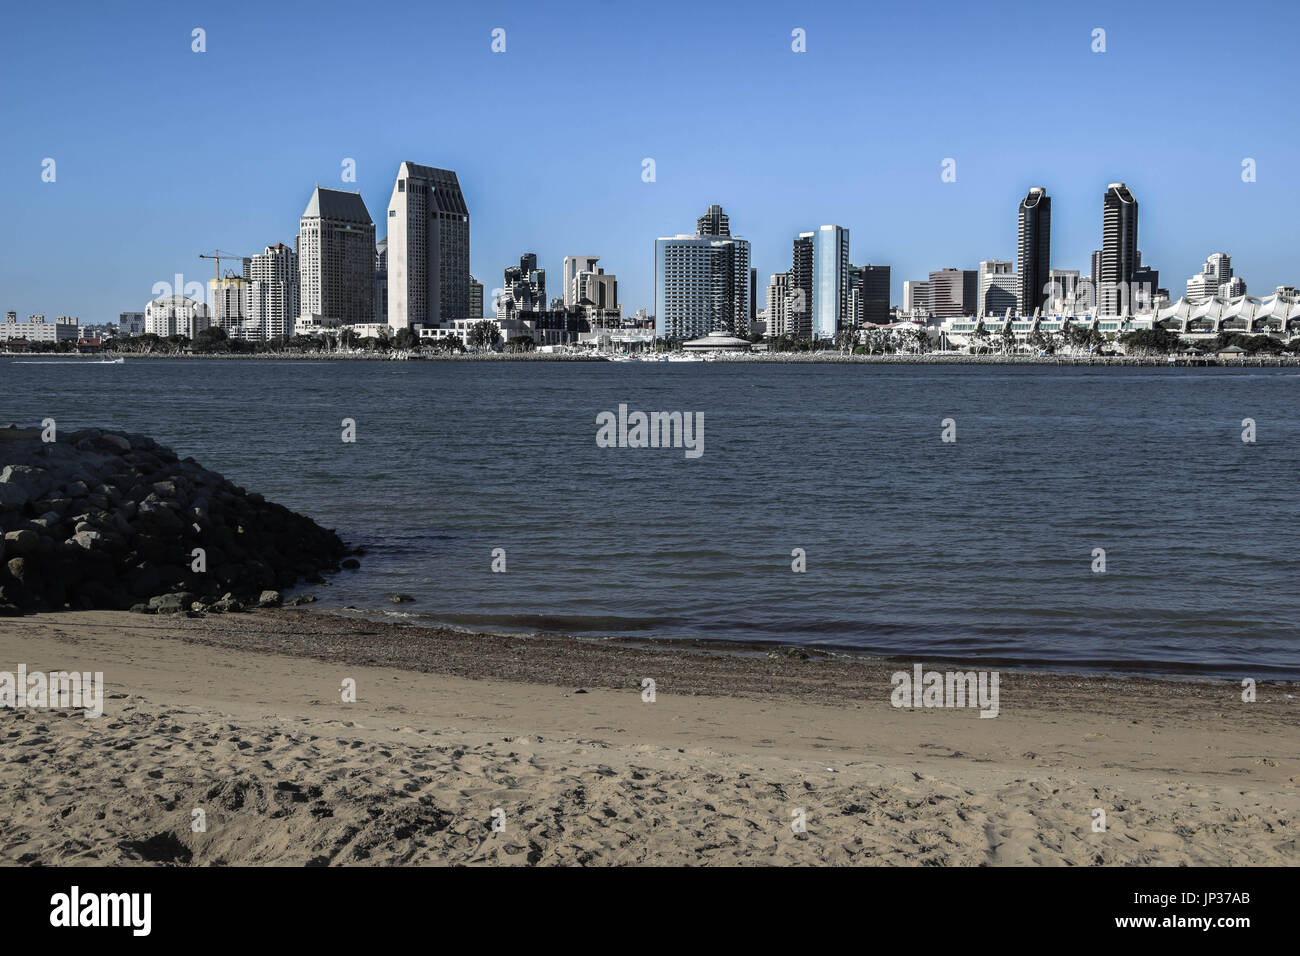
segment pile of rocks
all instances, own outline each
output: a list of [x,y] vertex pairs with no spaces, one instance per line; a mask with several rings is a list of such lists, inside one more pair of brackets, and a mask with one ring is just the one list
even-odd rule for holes
[[96,429],[59,434],[56,441],[44,442],[40,430],[11,427],[0,430],[0,615],[59,609],[123,609],[178,613],[236,611],[250,604],[279,604],[279,591],[303,580],[319,584],[322,570],[336,570],[348,550],[339,537],[310,519],[264,499],[143,436]]

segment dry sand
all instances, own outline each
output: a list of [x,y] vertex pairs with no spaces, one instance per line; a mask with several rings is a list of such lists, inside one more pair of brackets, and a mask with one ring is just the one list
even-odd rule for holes
[[[416,629],[287,610],[193,620],[90,611],[0,620],[0,669],[101,670],[109,689],[104,716],[94,720],[70,710],[0,709],[0,864],[115,864],[141,861],[198,864],[737,864],[1295,864],[1300,862],[1300,693],[1294,684],[1261,684],[1256,703],[1242,703],[1238,684],[1002,673],[1000,717],[980,720],[977,710],[893,708],[889,675],[909,663],[781,659]],[[358,702],[340,701],[344,678],[356,680]],[[656,680],[656,702],[642,702],[641,680]],[[1093,832],[1093,808],[1106,810],[1106,832]],[[206,832],[191,832],[194,809],[206,814]],[[792,832],[795,811],[806,817],[806,833]],[[504,831],[492,830],[493,810],[503,811]]]

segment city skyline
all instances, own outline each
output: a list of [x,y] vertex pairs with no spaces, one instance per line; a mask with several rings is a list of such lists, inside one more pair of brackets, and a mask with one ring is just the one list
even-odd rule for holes
[[[997,19],[998,44],[1050,49],[1056,70],[1012,106],[962,89],[961,74],[978,64],[984,87],[1013,91],[1016,72],[961,32],[990,27],[992,15],[1033,8],[1020,4],[948,12],[922,50],[925,70],[916,71],[918,13],[900,11],[876,37],[884,66],[911,64],[906,89],[893,90],[870,127],[841,123],[844,98],[810,99],[823,73],[843,82],[869,79],[850,70],[852,44],[863,32],[844,25],[845,4],[794,13],[766,4],[746,19],[665,3],[689,29],[619,11],[568,32],[523,5],[504,5],[479,14],[452,10],[438,23],[464,109],[439,114],[438,136],[427,133],[429,113],[373,102],[388,84],[418,75],[396,55],[378,71],[357,71],[321,99],[290,88],[264,103],[258,95],[264,75],[248,68],[267,54],[269,40],[237,30],[242,6],[232,3],[206,25],[206,51],[192,52],[190,33],[208,15],[185,11],[118,16],[89,8],[71,25],[17,10],[15,32],[34,41],[7,49],[0,65],[6,81],[5,126],[20,147],[2,157],[8,229],[0,243],[0,297],[18,314],[77,315],[92,324],[141,307],[157,281],[210,277],[197,252],[227,247],[250,253],[278,243],[291,244],[310,185],[361,192],[378,225],[400,161],[413,160],[456,171],[475,224],[469,272],[488,284],[525,249],[555,273],[574,250],[590,250],[617,276],[625,314],[653,306],[653,237],[677,234],[708,205],[721,204],[734,218],[733,233],[748,240],[760,280],[788,268],[790,238],[825,223],[842,224],[852,235],[850,262],[892,265],[891,304],[901,304],[904,280],[923,281],[932,270],[1017,258],[1015,205],[1035,185],[1053,198],[1051,268],[1089,271],[1089,255],[1103,245],[1097,195],[1109,182],[1125,182],[1142,201],[1142,260],[1159,268],[1172,297],[1212,251],[1227,251],[1254,291],[1297,282],[1294,256],[1279,223],[1300,208],[1300,188],[1286,172],[1300,153],[1298,136],[1273,120],[1287,114],[1285,65],[1252,58],[1250,77],[1223,77],[1217,96],[1233,106],[1234,128],[1173,148],[1204,121],[1199,77],[1170,70],[1164,50],[1229,62],[1300,22],[1298,11],[1281,5],[1220,38],[1189,27],[1196,6],[1136,11],[1103,3],[1086,15],[1036,11],[1033,23]],[[545,57],[597,36],[624,54],[596,99],[608,121],[600,136],[578,136],[582,148],[499,148],[483,119],[503,92],[527,80],[535,95],[559,105],[567,80]],[[719,38],[747,64],[745,90],[732,117],[680,102],[695,79],[682,71]],[[215,89],[249,100],[237,123],[250,133],[219,150],[209,149],[191,102]],[[259,11],[297,44],[332,49],[354,33],[367,38],[382,25],[342,18],[337,6],[318,22],[290,24],[284,11]],[[837,138],[837,149],[808,155],[762,138],[760,118],[798,104],[811,132]],[[1070,121],[1068,112],[1119,93],[1150,106],[1125,140],[1109,125]],[[1038,136],[1013,145],[996,130],[1026,108],[1067,107]],[[56,37],[70,65],[51,72],[32,59]],[[952,102],[959,108],[941,131],[914,122]],[[166,150],[139,147],[171,122],[180,127]],[[112,223],[115,241],[107,247],[87,223]],[[493,54],[491,30],[507,29],[507,51]],[[790,33],[805,29],[807,53],[792,52]],[[1092,52],[1096,28],[1106,29],[1106,52]],[[46,158],[57,161],[55,182],[41,181]],[[1244,160],[1257,163],[1256,182],[1242,181]],[[643,160],[654,159],[655,181],[643,182]],[[941,179],[947,159],[954,160],[955,182]],[[351,160],[356,182],[341,179]]]

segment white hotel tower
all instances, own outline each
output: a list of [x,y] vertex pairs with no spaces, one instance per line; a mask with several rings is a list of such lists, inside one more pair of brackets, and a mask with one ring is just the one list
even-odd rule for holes
[[470,227],[468,211],[456,174],[452,171],[405,162],[401,163],[387,209],[387,324],[395,331],[417,325],[431,328],[452,320],[470,318]]

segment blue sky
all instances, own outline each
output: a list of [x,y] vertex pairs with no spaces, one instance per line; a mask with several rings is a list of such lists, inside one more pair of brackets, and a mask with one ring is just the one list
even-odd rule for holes
[[[1228,251],[1253,294],[1300,282],[1294,227],[1300,207],[1300,141],[1292,44],[1300,25],[1300,3],[860,3],[688,2],[374,3],[60,3],[9,5],[0,42],[0,309],[103,321],[143,307],[157,281],[208,279],[213,269],[196,255],[216,247],[250,255],[275,242],[291,243],[314,184],[360,189],[380,232],[397,164],[406,159],[457,170],[471,210],[472,270],[490,291],[524,251],[536,251],[557,295],[563,255],[595,253],[618,278],[624,310],[651,305],[654,238],[689,231],[709,203],[723,203],[735,233],[750,239],[760,279],[789,267],[791,238],[826,222],[850,227],[853,262],[893,265],[893,301],[901,302],[902,281],[948,265],[973,269],[981,258],[1015,259],[1016,204],[1029,186],[1044,185],[1053,197],[1052,266],[1083,270],[1100,240],[1102,194],[1108,181],[1125,180],[1141,202],[1139,246],[1175,297],[1211,251]],[[356,185],[339,181],[344,158],[357,161]],[[191,30],[206,29],[207,52],[191,52]],[[941,182],[943,159],[956,159],[957,182]],[[794,28],[806,30],[807,53],[790,50]],[[42,160],[56,159],[56,182],[41,182]],[[1093,29],[1106,30],[1106,53],[1091,52]],[[496,27],[506,29],[506,53],[490,51]],[[1241,162],[1256,160],[1257,182],[1242,182]],[[645,157],[656,160],[656,182],[641,181]]]

